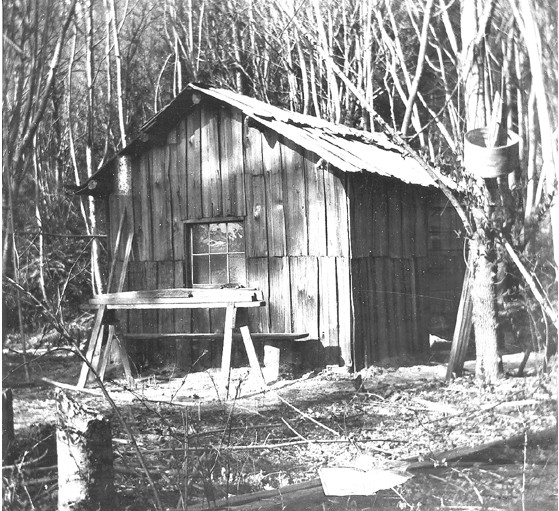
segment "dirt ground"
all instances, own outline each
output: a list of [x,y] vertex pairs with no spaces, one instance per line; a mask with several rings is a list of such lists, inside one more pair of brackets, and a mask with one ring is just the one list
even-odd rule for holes
[[[244,368],[232,370],[227,400],[219,370],[179,375],[169,371],[145,377],[128,385],[118,370],[113,370],[106,387],[140,446],[164,509],[211,509],[228,497],[279,488],[316,479],[322,467],[351,467],[361,469],[405,469],[405,461],[427,460],[435,453],[463,446],[473,446],[525,433],[557,428],[557,369],[540,374],[534,357],[524,377],[513,376],[523,355],[517,354],[504,357],[505,377],[492,387],[479,385],[470,373],[447,383],[445,364],[399,367],[373,367],[357,376],[330,370],[283,379],[264,388]],[[487,451],[429,469],[409,471],[412,477],[403,484],[368,497],[330,497],[279,504],[273,509],[412,509],[423,510],[448,509],[557,510],[557,442],[554,434],[550,439]],[[55,386],[41,378],[75,385],[81,366],[74,355],[64,350],[31,353],[30,376],[27,382],[19,354],[3,350],[3,386],[13,388],[16,443],[8,469],[3,469],[4,509],[56,509],[56,458],[50,452],[36,463],[25,466],[52,438],[35,447],[40,437],[51,435],[55,417]],[[141,468],[128,435],[96,385],[89,385],[86,393],[71,393],[82,403],[109,416],[112,422],[116,494],[115,510],[156,510],[154,493]],[[467,362],[466,369],[473,372],[473,362]]]

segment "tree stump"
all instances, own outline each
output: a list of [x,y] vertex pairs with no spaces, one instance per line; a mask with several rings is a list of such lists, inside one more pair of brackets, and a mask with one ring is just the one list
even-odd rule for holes
[[107,511],[115,509],[114,474],[110,421],[101,415],[83,406],[66,393],[59,391],[57,397],[57,442],[58,464],[58,511]]
[[10,450],[14,440],[14,427],[13,404],[13,395],[12,388],[2,389],[2,460],[3,464],[10,462]]

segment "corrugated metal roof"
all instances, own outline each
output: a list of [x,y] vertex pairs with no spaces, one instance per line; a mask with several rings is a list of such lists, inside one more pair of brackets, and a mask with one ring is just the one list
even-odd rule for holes
[[388,177],[392,177],[407,183],[425,186],[437,186],[427,172],[412,158],[404,153],[402,148],[391,142],[385,134],[376,132],[372,133],[354,129],[311,116],[284,110],[252,98],[238,94],[229,90],[190,84],[187,88],[194,90],[228,104],[240,110],[246,115],[295,143],[315,153],[329,163],[345,172],[356,172],[365,171]]
[[[337,124],[312,116],[285,110],[229,90],[191,83],[172,101],[146,122],[140,129],[140,134],[118,153],[129,154],[140,151],[151,135],[157,136],[161,132],[169,129],[184,116],[193,105],[192,98],[193,92],[197,92],[238,109],[250,118],[300,146],[315,153],[331,165],[345,172],[359,172],[363,171],[394,178],[406,183],[424,186],[438,186],[421,165],[405,152],[402,148],[390,141],[384,133],[363,131]],[[77,193],[87,193],[87,183],[92,179],[100,177],[110,170],[114,157],[78,188]]]

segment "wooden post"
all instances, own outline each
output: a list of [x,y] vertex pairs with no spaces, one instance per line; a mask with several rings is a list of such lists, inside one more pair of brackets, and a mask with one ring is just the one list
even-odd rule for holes
[[461,297],[460,300],[449,360],[447,368],[446,379],[452,379],[453,375],[460,376],[462,375],[466,355],[470,340],[472,324],[472,304],[471,295],[470,266],[474,260],[470,253],[465,272]]
[[115,508],[114,476],[110,421],[99,414],[84,407],[64,392],[59,391],[57,398],[57,442],[58,464],[58,511],[109,511]]
[[10,450],[14,440],[13,404],[13,395],[12,388],[2,389],[2,461],[4,465],[9,459]]
[[248,325],[240,326],[240,330],[251,368],[253,377],[265,386],[266,385],[266,381],[260,367]]

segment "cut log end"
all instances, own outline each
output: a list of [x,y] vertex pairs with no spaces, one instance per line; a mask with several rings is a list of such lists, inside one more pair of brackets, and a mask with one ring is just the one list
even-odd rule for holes
[[57,402],[57,442],[58,464],[58,510],[87,510],[94,509],[102,511],[113,509],[115,499],[113,458],[110,420],[86,408],[66,393],[59,391]]

